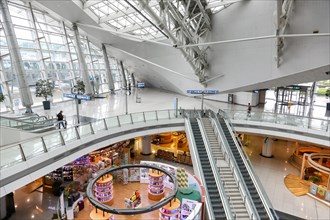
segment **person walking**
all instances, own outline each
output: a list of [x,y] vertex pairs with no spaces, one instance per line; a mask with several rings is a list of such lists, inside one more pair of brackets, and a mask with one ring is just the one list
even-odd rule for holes
[[248,103],[247,116],[248,118],[251,117],[251,112],[252,108],[250,104],[251,103]]
[[67,128],[66,127],[64,123],[64,117],[62,109],[57,115],[58,127],[60,130],[62,124],[63,128]]

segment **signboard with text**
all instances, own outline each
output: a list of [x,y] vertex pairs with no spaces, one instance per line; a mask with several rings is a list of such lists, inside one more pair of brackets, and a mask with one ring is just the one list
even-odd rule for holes
[[217,90],[187,90],[187,93],[194,94],[217,94],[220,92]]
[[63,96],[67,98],[79,99],[84,100],[90,100],[93,98],[90,96],[86,95],[72,94],[68,94],[64,93]]

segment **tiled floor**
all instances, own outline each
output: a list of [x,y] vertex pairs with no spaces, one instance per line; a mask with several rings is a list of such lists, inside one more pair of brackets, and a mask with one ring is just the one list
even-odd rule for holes
[[[257,139],[249,143],[247,151],[255,168],[255,171],[259,177],[275,209],[303,218],[310,219],[330,219],[330,209],[324,205],[307,196],[296,197],[289,192],[284,185],[284,178],[288,173],[298,174],[298,170],[293,167],[286,161],[293,152],[293,144],[289,142],[283,141],[274,142],[273,152],[275,157],[270,159],[259,156],[262,145],[262,139]],[[128,113],[166,109],[173,109],[174,103],[174,97],[178,97],[179,101],[179,107],[189,109],[200,108],[201,104],[200,100],[171,93],[148,89],[144,89],[140,94],[142,102],[136,103],[134,92],[128,98]],[[29,194],[25,194],[18,191],[15,194],[17,206],[17,212],[9,219],[50,219],[57,203],[56,198],[36,191]],[[115,95],[111,95],[106,98],[89,101],[84,101],[79,107],[79,111],[80,115],[92,118],[101,118],[123,114],[125,114],[125,97],[124,92],[119,92]],[[49,110],[43,110],[41,106],[34,108],[34,112],[43,115],[54,117],[62,109],[70,124],[75,124],[76,107],[73,101],[67,101],[69,102],[57,103]],[[204,104],[205,108],[209,108],[215,110],[219,108],[226,109],[231,109],[246,110],[246,106],[235,105],[219,102],[205,100]],[[273,105],[269,106],[265,105],[265,110],[272,111]]]

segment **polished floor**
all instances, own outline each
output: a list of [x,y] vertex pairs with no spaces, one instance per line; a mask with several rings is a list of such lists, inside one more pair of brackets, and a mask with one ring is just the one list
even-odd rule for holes
[[[294,149],[295,144],[291,142],[281,141],[274,142],[273,153],[275,158],[265,158],[260,156],[262,144],[262,138],[253,139],[251,138],[246,149],[257,174],[264,187],[267,194],[275,209],[306,219],[330,219],[330,208],[307,196],[296,197],[287,190],[284,184],[284,177],[289,173],[297,175],[299,171],[287,162]],[[201,100],[162,91],[150,89],[145,89],[140,92],[141,103],[137,103],[134,92],[128,97],[128,113],[166,109],[173,109],[175,96],[179,101],[179,107],[189,109],[200,109],[201,105]],[[17,207],[16,212],[10,219],[37,219],[39,220],[50,219],[55,210],[57,199],[46,193],[42,193],[37,191],[27,194],[18,190],[14,193]],[[119,91],[114,95],[110,95],[105,98],[94,99],[93,101],[84,101],[79,107],[79,114],[86,117],[98,119],[123,114],[126,112],[125,96],[124,92]],[[71,125],[75,124],[76,106],[73,101],[65,101],[67,102],[57,103],[51,107],[51,110],[43,110],[42,106],[34,108],[34,112],[40,115],[45,115],[49,117],[54,117],[61,109]],[[220,109],[227,109],[246,110],[246,106],[235,105],[219,102],[205,100],[204,104],[205,108],[209,108],[215,110]],[[266,105],[259,109],[255,106],[252,111],[263,110],[272,111],[274,105]]]

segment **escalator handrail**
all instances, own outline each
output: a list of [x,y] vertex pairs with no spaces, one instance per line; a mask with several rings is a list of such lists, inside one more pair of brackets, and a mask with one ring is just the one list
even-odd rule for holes
[[[197,156],[197,148],[195,140],[193,133],[192,127],[190,122],[189,115],[184,115],[189,117],[185,117],[186,134],[189,142],[190,139],[191,141],[191,143],[189,143],[189,148],[191,152],[191,156],[193,161],[196,161],[196,167],[201,178],[200,179],[203,185],[204,186],[206,186],[205,179],[200,160]],[[211,219],[215,219],[213,208],[212,208],[210,199],[207,195],[205,198],[206,209],[210,218]],[[207,187],[205,187],[204,188],[204,189],[207,194],[209,194],[208,191]]]
[[[271,217],[275,219],[279,219],[279,218],[275,212],[273,207],[268,197],[263,195],[268,195],[262,186],[262,184],[260,181],[257,177],[257,175],[251,167],[253,167],[253,166],[248,156],[245,151],[237,147],[238,146],[242,147],[242,143],[236,139],[233,133],[237,133],[236,132],[229,118],[226,113],[223,110],[219,109],[219,115],[220,115],[226,120],[224,120],[228,128],[229,128],[233,131],[230,134],[238,150],[248,172],[252,180],[261,200],[262,200],[269,217]],[[219,123],[218,121],[217,119],[217,123]]]
[[210,150],[210,145],[203,123],[201,122],[201,118],[199,118],[197,119],[202,136],[206,151],[207,152],[209,161],[211,166],[212,172],[215,178],[216,184],[218,188],[219,193],[224,209],[227,219],[233,219],[234,217],[231,210],[226,196],[225,189],[222,183],[221,178],[217,170],[214,159]]
[[260,219],[259,214],[255,206],[252,201],[254,201],[253,200],[250,194],[243,177],[241,173],[240,171],[239,173],[239,168],[237,163],[235,159],[234,158],[233,160],[234,156],[228,145],[228,142],[224,140],[225,135],[222,130],[219,122],[216,117],[215,120],[214,120],[216,128],[223,143],[224,147],[225,150],[228,156],[229,160],[231,160],[231,165],[232,163],[233,167],[236,172],[236,174],[240,180],[241,184],[240,185],[243,192],[244,190],[244,194],[246,197],[245,201],[248,202],[249,207],[253,216],[251,217],[253,218]]

